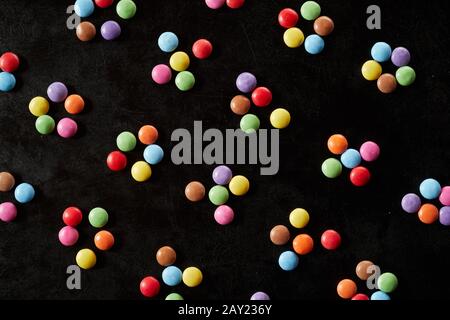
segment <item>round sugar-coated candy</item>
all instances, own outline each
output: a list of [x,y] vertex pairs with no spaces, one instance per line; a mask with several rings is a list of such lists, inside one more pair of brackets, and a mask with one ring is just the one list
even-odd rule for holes
[[440,203],[445,206],[450,206],[450,186],[446,186],[442,188],[441,191],[439,198]]
[[389,293],[393,292],[397,287],[398,285],[398,279],[393,273],[387,272],[380,275],[377,280],[377,285],[378,287],[382,292]]
[[152,70],[152,71],[151,75],[154,82],[161,85],[170,82],[170,81],[172,77],[172,72],[168,65],[162,64],[157,64]]
[[400,67],[408,65],[410,61],[411,57],[410,53],[407,48],[402,47],[398,47],[393,50],[391,57],[391,60],[394,65],[398,67]]
[[443,206],[439,211],[439,220],[441,224],[446,226],[450,226],[450,206]]
[[296,27],[291,27],[284,32],[283,36],[283,40],[286,45],[290,48],[296,48],[300,47],[303,43],[305,38],[304,37],[302,30]]
[[57,127],[57,131],[60,136],[64,138],[70,138],[74,136],[77,132],[78,128],[77,124],[73,119],[67,118],[62,118],[58,123]]
[[233,176],[230,168],[224,165],[219,165],[221,166],[218,166],[213,170],[212,177],[215,183],[219,185],[225,185],[229,183]]
[[158,263],[162,266],[168,266],[174,264],[176,260],[176,253],[174,249],[172,247],[168,246],[163,246],[157,251],[156,255],[156,259]]
[[175,83],[178,89],[182,91],[188,91],[192,89],[194,87],[195,83],[195,78],[193,74],[191,72],[187,71],[183,71],[179,73],[178,74],[175,79]]
[[64,223],[68,226],[74,227],[80,224],[82,220],[82,213],[80,209],[76,207],[69,207],[64,210],[62,217]]
[[127,159],[126,155],[119,151],[113,151],[108,155],[107,160],[107,165],[110,170],[115,171],[120,171],[126,168],[127,163]]
[[372,81],[376,80],[381,76],[382,72],[382,68],[380,64],[377,61],[373,60],[369,60],[364,63],[361,69],[361,72],[363,76],[366,80]]
[[390,45],[385,42],[378,42],[373,45],[373,46],[371,50],[371,55],[374,60],[380,62],[384,62],[388,61],[391,57],[392,51]]
[[325,44],[323,38],[318,35],[314,34],[313,35],[309,35],[305,40],[305,49],[308,53],[313,54],[318,54],[323,51]]
[[178,267],[174,266],[168,266],[163,270],[162,275],[162,279],[165,284],[169,286],[175,286],[181,283],[182,279],[182,272]]
[[15,183],[15,179],[13,175],[11,173],[7,172],[0,172],[0,192],[9,192],[14,187]]
[[55,122],[53,118],[47,115],[42,115],[37,118],[35,123],[35,127],[36,129],[40,134],[47,135],[53,132],[55,128]]
[[121,0],[117,3],[116,10],[117,14],[123,19],[130,19],[134,17],[136,13],[137,9],[136,4],[131,0]]
[[27,183],[20,183],[16,188],[14,192],[14,194],[16,201],[23,204],[28,203],[34,199],[35,195],[35,190],[31,184]]
[[366,294],[362,294],[360,293],[355,295],[350,299],[353,300],[369,300],[369,298]]
[[96,247],[100,250],[105,251],[110,250],[113,246],[115,242],[114,236],[108,231],[104,230],[97,232],[94,238],[94,243]]
[[349,169],[352,169],[358,166],[361,162],[361,156],[359,152],[357,150],[353,149],[347,149],[341,156],[341,162],[343,166]]
[[158,138],[158,131],[154,126],[150,125],[145,125],[140,128],[140,129],[138,133],[138,137],[140,142],[146,145],[149,145],[155,143]]
[[384,73],[378,78],[377,82],[377,86],[379,90],[383,93],[387,94],[388,93],[392,93],[397,87],[397,81],[394,75],[388,73]]
[[318,35],[323,36],[327,36],[333,32],[334,28],[334,23],[332,19],[327,16],[321,16],[314,21],[314,25],[313,26],[314,30]]
[[204,197],[206,192],[203,184],[197,181],[191,181],[185,188],[185,194],[186,198],[190,201],[195,202],[201,201]]
[[270,300],[270,298],[268,294],[264,292],[256,292],[251,296],[250,300],[261,301],[266,301]]
[[211,42],[205,39],[199,39],[193,44],[192,51],[194,56],[199,59],[206,59],[212,54],[213,48]]
[[250,185],[249,181],[246,177],[241,175],[237,175],[232,178],[229,183],[229,187],[230,191],[233,195],[239,196],[243,196],[244,195],[249,191]]
[[97,261],[95,253],[90,249],[84,248],[86,249],[82,249],[77,253],[76,257],[76,261],[79,267],[86,270],[90,269],[94,267]]
[[150,276],[148,276],[141,280],[140,285],[140,290],[143,296],[144,296],[148,298],[152,298],[158,295],[160,291],[160,284],[158,280],[154,277]]
[[359,279],[363,280],[367,280],[372,273],[373,272],[369,272],[368,268],[374,265],[374,263],[368,260],[365,260],[361,261],[357,264],[355,272]]
[[287,29],[294,27],[297,23],[299,19],[299,17],[296,11],[290,8],[285,8],[280,11],[278,17],[278,21],[280,25],[281,26]]
[[422,196],[426,199],[430,200],[435,199],[439,197],[441,193],[441,186],[437,180],[430,178],[428,178],[421,182],[419,189]]
[[187,267],[183,272],[182,278],[185,285],[189,287],[195,287],[201,284],[203,277],[201,270],[196,267]]
[[162,51],[167,53],[172,52],[177,48],[179,44],[179,40],[177,36],[172,32],[167,31],[161,34],[158,39],[158,45],[159,47]]
[[396,72],[396,79],[399,84],[403,86],[408,86],[412,84],[415,80],[416,76],[414,69],[408,66],[404,66],[399,68]]
[[256,77],[252,74],[248,72],[244,72],[239,75],[236,80],[236,85],[237,89],[243,93],[247,93],[251,92],[255,89],[257,85],[257,81]]
[[363,160],[370,162],[377,160],[380,154],[380,149],[379,147],[376,143],[371,141],[366,141],[368,142],[363,143],[360,148],[360,154]]
[[68,95],[68,90],[64,83],[58,82],[52,82],[54,83],[50,84],[47,90],[47,94],[49,98],[52,102],[58,103],[62,102],[66,99]]
[[32,114],[37,117],[47,114],[50,106],[48,101],[44,97],[38,96],[32,99],[29,104],[29,109]]
[[99,7],[102,8],[106,8],[112,5],[114,1],[115,0],[95,0],[95,4]]
[[301,7],[300,12],[302,17],[306,20],[310,21],[314,20],[319,17],[321,12],[321,8],[319,4],[317,2],[313,1],[306,1]]
[[152,165],[155,165],[161,162],[164,156],[164,152],[162,148],[159,145],[155,144],[151,144],[146,147],[143,154],[145,161]]
[[386,293],[382,291],[376,291],[371,295],[370,300],[374,300],[385,301],[391,300],[390,296]]
[[417,213],[419,210],[421,206],[421,200],[419,196],[413,193],[408,193],[402,198],[401,202],[401,206],[404,211],[408,213]]
[[16,80],[14,75],[10,73],[6,72],[1,72],[0,75],[0,91],[7,92],[13,90],[16,84]]
[[228,191],[225,187],[218,185],[216,185],[211,188],[208,194],[209,199],[213,204],[218,206],[219,205],[225,204],[228,200],[229,199],[229,195]]
[[425,224],[431,224],[437,221],[439,217],[439,214],[438,209],[435,205],[427,203],[428,204],[423,204],[419,210],[418,213],[419,220]]
[[71,226],[65,226],[59,231],[58,236],[60,242],[65,246],[71,246],[75,245],[79,238],[79,235],[78,230]]
[[312,237],[307,234],[300,234],[295,237],[293,241],[293,248],[296,253],[301,255],[305,255],[309,253],[313,250],[314,244]]
[[241,118],[240,125],[241,130],[248,134],[251,133],[255,132],[259,129],[260,125],[260,121],[258,117],[256,115],[252,114],[246,114]]
[[358,166],[358,167],[353,168],[350,173],[350,180],[352,184],[359,187],[364,186],[370,181],[371,176],[370,171],[366,168],[362,166]]
[[298,265],[299,259],[297,255],[292,251],[285,251],[279,256],[278,263],[282,270],[287,271],[291,271],[295,269]]
[[307,227],[305,226],[309,223],[310,217],[309,213],[304,209],[302,208],[296,208],[291,212],[289,216],[289,220],[292,226],[299,229],[302,228]]
[[17,209],[13,202],[5,202],[0,204],[0,220],[4,222],[10,222],[16,219],[17,215]]
[[249,110],[251,106],[251,104],[250,100],[246,97],[242,95],[237,95],[231,100],[230,107],[233,113],[237,114],[238,115],[242,115],[246,114]]
[[206,5],[210,8],[213,9],[218,9],[222,7],[225,4],[226,0],[205,0]]
[[74,5],[74,10],[77,15],[82,18],[88,17],[89,16],[93,13],[95,8],[94,4],[92,0],[77,0]]
[[138,161],[133,164],[133,165],[131,169],[131,174],[134,180],[138,182],[144,182],[148,180],[151,176],[152,175],[152,171],[150,166],[147,162],[143,161]]
[[136,137],[130,132],[126,131],[121,133],[117,136],[116,142],[117,146],[121,151],[125,152],[129,152],[135,149],[136,145]]
[[221,225],[227,225],[231,223],[234,219],[234,212],[232,208],[226,205],[222,205],[218,207],[217,207],[214,213],[214,217],[216,222]]
[[273,127],[278,129],[282,129],[287,127],[289,124],[291,120],[291,118],[290,114],[286,109],[282,108],[277,108],[271,113],[270,117],[270,121]]
[[337,292],[340,297],[344,299],[350,299],[355,295],[357,291],[357,287],[354,281],[350,279],[343,279],[338,283],[337,288]]
[[102,37],[106,40],[114,40],[118,38],[120,36],[121,32],[121,28],[119,24],[115,21],[111,20],[104,22],[101,27],[101,33]]
[[180,51],[173,53],[170,59],[170,65],[172,69],[179,72],[187,70],[190,64],[190,59],[187,53]]
[[243,6],[245,2],[245,0],[226,0],[226,3],[229,8],[233,9],[237,9]]
[[100,207],[99,207],[92,209],[89,213],[88,218],[89,222],[92,226],[96,228],[100,228],[104,227],[107,223],[109,219],[109,216],[106,210]]
[[348,147],[348,143],[346,137],[340,134],[335,134],[331,136],[330,136],[327,142],[327,146],[330,152],[336,155],[340,155],[346,151]]
[[277,225],[272,228],[270,232],[270,239],[273,244],[278,245],[285,245],[290,239],[290,234],[289,230],[286,226],[282,225]]
[[340,161],[334,158],[327,158],[322,164],[321,168],[322,172],[326,177],[331,179],[336,178],[342,173],[342,165]]
[[69,96],[65,99],[64,106],[66,110],[69,114],[73,114],[73,115],[81,113],[84,109],[85,105],[84,99],[79,95],[75,94],[73,94]]
[[90,41],[95,38],[96,34],[96,27],[91,22],[85,21],[79,24],[76,28],[76,35],[78,39],[84,42]]
[[333,230],[327,230],[322,234],[321,239],[321,243],[324,248],[328,250],[334,250],[338,248],[340,246],[341,242],[341,237],[337,231]]
[[184,299],[180,294],[176,293],[170,293],[165,299],[165,300],[178,301],[184,300]]
[[0,58],[0,68],[2,71],[11,73],[15,71],[19,68],[20,64],[20,60],[18,56],[15,53],[11,52],[5,52]]

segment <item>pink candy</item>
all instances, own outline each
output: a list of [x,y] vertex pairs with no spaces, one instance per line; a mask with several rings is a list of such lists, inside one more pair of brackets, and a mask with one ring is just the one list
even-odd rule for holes
[[3,202],[5,203],[0,204],[0,220],[4,221],[5,222],[10,222],[14,220],[17,216],[17,209],[15,205],[11,202]]
[[450,186],[446,186],[442,188],[441,193],[439,199],[442,205],[446,206],[450,206]]
[[70,226],[64,226],[59,232],[58,237],[60,242],[65,246],[71,246],[75,244],[78,241],[79,235],[78,231],[74,228]]
[[58,123],[57,127],[57,131],[60,136],[64,138],[69,138],[73,137],[76,133],[78,129],[77,123],[73,120],[69,118],[62,118]]
[[225,4],[226,0],[205,0],[206,5],[210,8],[213,9],[218,9],[222,7]]
[[233,209],[226,205],[221,205],[215,210],[214,217],[217,223],[221,225],[227,225],[231,223],[233,221],[234,217],[234,213]]
[[363,143],[360,148],[360,154],[362,158],[363,159],[368,162],[374,161],[378,158],[380,153],[380,149],[378,145],[375,143],[371,141],[366,141],[368,142]]
[[169,82],[171,80],[172,76],[172,72],[170,68],[166,65],[164,64],[159,64],[154,67],[151,75],[153,80],[158,84],[165,84]]

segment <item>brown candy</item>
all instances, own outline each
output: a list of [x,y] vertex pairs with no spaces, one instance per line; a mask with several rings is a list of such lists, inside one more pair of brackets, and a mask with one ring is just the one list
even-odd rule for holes
[[87,21],[83,22],[82,22],[77,26],[76,30],[76,34],[79,40],[84,41],[88,41],[92,40],[95,36],[96,34],[96,30],[95,26],[91,23]]
[[374,265],[373,262],[372,262],[368,260],[364,260],[364,261],[359,262],[356,268],[356,273],[359,279],[360,278],[362,280],[367,280],[368,278],[372,273],[368,273],[368,267]]
[[380,76],[377,81],[377,86],[379,90],[383,93],[389,93],[393,92],[396,88],[397,87],[397,83],[396,78],[392,74],[386,73]]
[[165,246],[160,248],[157,252],[156,257],[157,262],[162,266],[168,266],[174,264],[176,260],[176,253],[174,249],[169,246]]
[[314,23],[314,30],[318,35],[322,36],[326,36],[330,34],[334,29],[334,23],[332,19],[326,16],[322,16],[318,18],[317,18]]
[[201,183],[197,181],[192,181],[186,186],[185,191],[185,195],[187,199],[193,202],[195,202],[199,201],[203,199],[205,195],[205,188],[202,183]]
[[7,192],[11,190],[14,187],[15,183],[15,178],[8,172],[1,172],[0,175],[0,191],[3,192]]
[[276,245],[283,245],[287,243],[289,241],[290,237],[290,233],[287,227],[283,225],[278,225],[274,227],[273,227],[270,233],[270,238],[272,242]]
[[232,112],[238,115],[243,115],[247,113],[249,111],[251,104],[250,100],[246,97],[242,95],[236,95],[231,101],[230,105]]

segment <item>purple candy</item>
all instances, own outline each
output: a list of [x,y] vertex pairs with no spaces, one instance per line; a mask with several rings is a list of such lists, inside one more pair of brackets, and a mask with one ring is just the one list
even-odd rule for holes
[[270,298],[266,293],[262,292],[257,292],[255,293],[251,296],[250,300],[270,300]]
[[222,165],[215,168],[212,175],[214,182],[219,185],[225,185],[229,183],[232,178],[232,172],[230,168],[226,166]]
[[439,220],[441,224],[446,226],[450,226],[450,206],[445,206],[440,209],[439,216]]
[[400,67],[408,65],[410,61],[411,57],[409,52],[406,48],[402,47],[398,47],[393,50],[391,57],[391,60],[395,66]]
[[401,205],[404,211],[408,213],[417,213],[419,210],[421,205],[421,201],[419,196],[413,193],[408,193],[410,194],[407,194],[402,198]]
[[121,28],[119,24],[117,22],[110,20],[111,21],[106,21],[101,27],[101,33],[102,37],[106,40],[113,40],[119,37],[121,33]]
[[238,90],[244,93],[248,93],[252,91],[256,88],[257,84],[257,82],[256,78],[253,74],[246,72],[240,74],[237,78],[236,83]]
[[68,94],[68,90],[66,86],[63,83],[59,82],[55,82],[51,84],[50,84],[47,90],[47,94],[49,98],[52,102],[58,103],[63,102],[66,98]]

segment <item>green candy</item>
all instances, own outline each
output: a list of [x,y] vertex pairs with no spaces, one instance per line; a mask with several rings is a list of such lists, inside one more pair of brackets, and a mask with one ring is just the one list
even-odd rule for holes
[[133,151],[136,146],[136,142],[137,144],[136,138],[131,132],[125,131],[118,135],[116,142],[117,146],[121,151],[126,152]]
[[404,66],[399,68],[396,72],[396,78],[398,83],[403,86],[408,86],[412,84],[415,80],[416,76],[414,69],[408,66]]
[[248,134],[254,132],[258,130],[260,126],[260,121],[258,117],[256,115],[252,114],[246,114],[241,118],[240,125],[241,130]]
[[390,293],[394,291],[397,288],[398,284],[398,280],[396,276],[392,273],[387,272],[380,275],[377,281],[377,285],[379,289],[380,290],[386,293]]
[[36,129],[39,133],[43,135],[47,135],[53,132],[55,128],[55,122],[53,118],[48,115],[42,115],[37,118],[35,124]]
[[176,293],[172,293],[168,295],[165,299],[166,300],[184,300],[184,299],[180,294]]
[[107,224],[109,218],[106,210],[102,208],[98,207],[93,209],[89,212],[88,219],[91,225],[96,228],[101,228]]
[[217,185],[210,189],[208,196],[210,201],[215,205],[222,205],[226,203],[228,201],[229,197],[229,193],[227,189],[223,186]]
[[179,73],[178,74],[175,79],[175,83],[178,89],[182,91],[188,91],[192,89],[194,87],[195,83],[195,78],[193,74],[191,72],[187,71],[183,71]]
[[123,19],[130,19],[134,17],[137,9],[135,3],[131,0],[122,0],[117,3],[116,10],[117,14]]
[[342,164],[337,159],[333,158],[329,158],[323,162],[321,169],[324,175],[328,178],[335,178],[339,176],[342,172]]
[[317,2],[313,1],[306,1],[301,7],[301,16],[306,20],[310,20],[308,21],[314,20],[319,17],[319,16],[321,12],[321,8],[319,4]]

